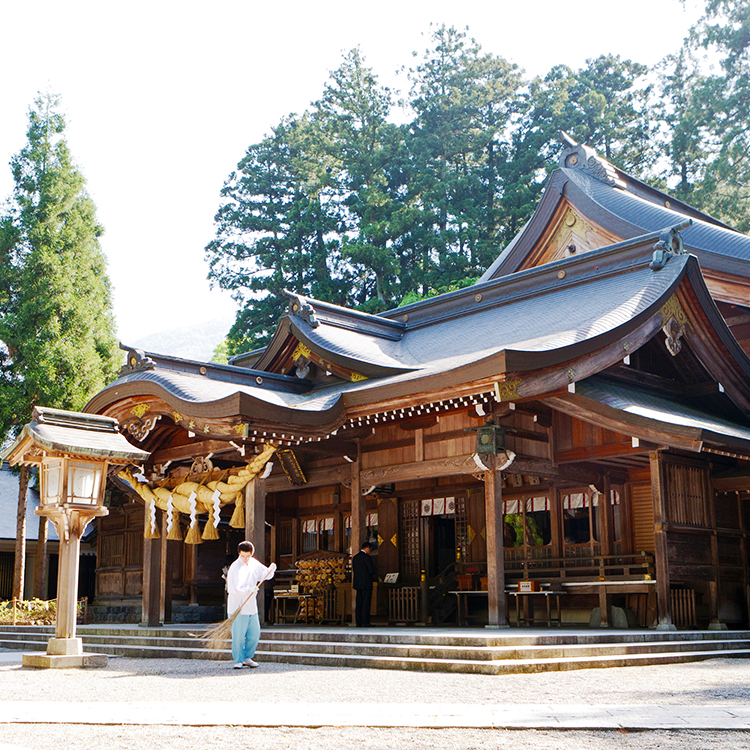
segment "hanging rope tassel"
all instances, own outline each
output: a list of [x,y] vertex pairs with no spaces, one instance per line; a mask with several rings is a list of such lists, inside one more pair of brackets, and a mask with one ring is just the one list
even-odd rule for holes
[[167,540],[182,541],[182,536],[180,524],[180,512],[175,510],[173,498],[171,494],[170,495],[167,504],[167,518],[166,522],[167,528]]
[[230,527],[234,528],[245,529],[244,492],[240,491],[237,495],[237,498],[235,502],[235,507],[231,518],[229,522]]
[[185,538],[185,544],[198,544],[202,543],[202,540],[198,523],[197,512],[197,505],[196,500],[197,494],[193,491],[188,499],[190,507],[190,527]]

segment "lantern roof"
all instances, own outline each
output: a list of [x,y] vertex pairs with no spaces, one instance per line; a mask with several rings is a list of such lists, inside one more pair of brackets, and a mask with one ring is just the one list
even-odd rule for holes
[[100,459],[115,464],[123,464],[145,461],[150,454],[133,446],[119,431],[119,423],[115,418],[43,407],[34,407],[32,422],[24,426],[19,436],[0,456],[11,464],[37,464],[46,453],[55,453]]

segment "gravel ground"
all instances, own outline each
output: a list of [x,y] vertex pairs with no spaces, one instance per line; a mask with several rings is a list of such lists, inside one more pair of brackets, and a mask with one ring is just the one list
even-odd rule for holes
[[64,750],[88,750],[101,746],[109,750],[225,750],[237,748],[258,748],[265,750],[577,750],[746,750],[750,744],[750,734],[737,732],[654,731],[642,732],[504,730],[469,730],[345,729],[257,728],[223,727],[214,728],[142,727],[86,727],[76,726],[54,727],[43,725],[7,727],[0,725],[0,742],[12,743],[26,750],[43,747]]
[[0,663],[0,694],[4,700],[54,700],[65,694],[67,700],[84,701],[172,700],[179,701],[223,700],[232,701],[368,702],[501,704],[505,703],[700,704],[715,702],[747,704],[750,700],[750,659],[719,659],[682,664],[501,675],[462,674],[325,667],[264,663],[256,670],[233,670],[229,661],[111,658],[107,669],[83,670],[33,670]]
[[[750,659],[719,659],[687,664],[497,676],[310,667],[266,663],[256,670],[233,671],[228,662],[112,658],[106,670],[26,670],[15,664],[0,664],[0,694],[4,700],[50,700],[62,696],[71,701],[199,701],[204,700],[257,701],[443,703],[447,701],[475,704],[550,703],[593,704],[747,704],[750,699]],[[0,725],[0,741],[25,748],[56,747],[65,750],[88,750],[104,742],[108,750],[213,750],[254,745],[267,749],[323,750],[351,748],[429,750],[513,749],[628,750],[714,750],[746,750],[750,745],[750,733],[702,731],[624,731],[427,729],[287,728],[37,725]]]

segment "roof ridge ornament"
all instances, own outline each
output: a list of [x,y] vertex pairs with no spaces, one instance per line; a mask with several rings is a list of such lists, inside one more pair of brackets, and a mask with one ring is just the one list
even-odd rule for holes
[[151,358],[147,356],[143,350],[134,348],[129,348],[120,343],[120,349],[128,351],[125,363],[118,372],[118,377],[122,377],[127,374],[137,371],[151,370],[155,369],[156,365],[155,361]]
[[683,242],[681,230],[693,225],[693,220],[689,218],[678,224],[664,229],[659,234],[659,239],[653,246],[653,256],[649,267],[654,271],[662,270],[671,257],[685,254],[683,247]]
[[618,177],[616,168],[611,163],[599,156],[594,149],[584,144],[579,144],[568,134],[564,131],[560,131],[560,138],[565,146],[561,154],[559,163],[562,168],[578,169],[589,174],[598,180],[610,186],[624,186],[622,182]]
[[313,328],[317,328],[319,324],[315,314],[315,309],[306,297],[292,292],[285,289],[282,293],[290,299],[289,310],[290,314],[295,315],[303,319]]

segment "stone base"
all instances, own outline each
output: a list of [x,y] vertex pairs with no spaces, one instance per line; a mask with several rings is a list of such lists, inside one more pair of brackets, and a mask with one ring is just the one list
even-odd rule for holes
[[[616,629],[628,629],[631,625],[626,610],[620,607],[610,606],[609,627]],[[595,607],[590,613],[589,624],[589,628],[601,628],[601,612],[599,607]]]
[[26,653],[22,655],[22,666],[26,667],[46,669],[87,668],[102,668],[107,666],[108,660],[108,655],[104,654],[90,653],[85,653],[74,655],[58,655],[42,653]]
[[78,656],[83,655],[82,639],[78,637],[64,638],[51,637],[48,642],[47,653],[50,655]]

